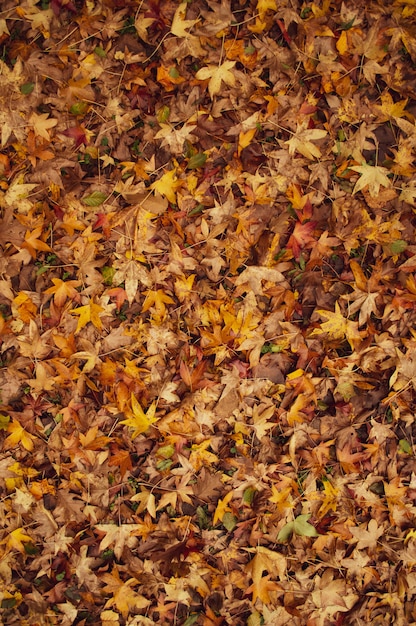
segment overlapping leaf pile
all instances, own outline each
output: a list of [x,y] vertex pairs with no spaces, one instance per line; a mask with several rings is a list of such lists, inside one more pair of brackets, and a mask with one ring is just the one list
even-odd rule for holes
[[1,68],[0,239],[1,475],[0,602],[3,624],[246,625],[408,624],[415,621],[416,565],[414,424],[416,375],[415,282],[416,9],[413,2],[301,2],[290,0],[166,2],[162,0],[82,2],[74,0],[3,2],[0,18]]

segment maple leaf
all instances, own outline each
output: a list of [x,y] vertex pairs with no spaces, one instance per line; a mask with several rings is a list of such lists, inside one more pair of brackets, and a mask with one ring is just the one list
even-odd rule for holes
[[117,310],[120,311],[125,301],[128,300],[128,295],[125,289],[124,289],[120,287],[116,287],[111,289],[110,289],[106,292],[108,296],[112,297],[110,298],[115,298]]
[[[246,591],[247,594],[252,592],[252,600],[254,604],[258,597],[264,604],[270,604],[271,600],[269,591],[277,591],[283,588],[275,582],[270,580],[272,576],[284,581],[286,575],[287,563],[286,559],[283,555],[276,551],[271,550],[262,546],[259,546],[253,550],[257,553],[249,563],[246,568],[252,579],[253,583]],[[269,576],[262,576],[266,570]]]
[[171,33],[177,37],[181,38],[185,38],[189,37],[188,29],[192,28],[195,24],[199,22],[199,19],[189,20],[185,19],[188,6],[188,2],[181,2],[175,12],[170,29]]
[[379,194],[380,186],[390,188],[392,184],[391,180],[388,178],[387,173],[390,171],[386,168],[381,166],[375,166],[364,163],[362,165],[356,166],[350,166],[352,170],[360,174],[361,176],[356,183],[352,192],[353,195],[368,186],[368,190],[371,197],[375,197]]
[[334,486],[328,478],[323,477],[322,481],[323,485],[323,492],[317,492],[317,496],[322,499],[322,503],[318,512],[319,516],[323,517],[331,510],[335,512],[337,508],[338,498],[340,492],[338,488]]
[[109,462],[108,460],[108,465],[111,466],[119,467],[120,469],[121,478],[123,478],[126,473],[132,470],[132,464],[130,452],[126,450],[118,449],[111,455]]
[[151,188],[167,198],[167,200],[173,204],[176,204],[176,192],[183,183],[177,177],[175,168],[166,172],[156,181],[151,184]]
[[286,418],[289,425],[292,426],[297,422],[302,423],[307,419],[307,413],[302,411],[311,404],[311,399],[308,394],[300,393],[292,404],[289,411],[287,413]]
[[348,593],[346,583],[344,579],[334,579],[334,573],[327,569],[323,574],[321,579],[317,578],[315,582],[315,587],[311,595],[313,601],[317,609],[316,613],[322,621],[329,621],[333,623],[336,613],[341,612],[347,612],[352,608],[359,598],[358,594]]
[[275,409],[274,405],[269,406],[261,405],[260,406],[256,404],[253,408],[253,412],[252,416],[253,422],[253,427],[257,437],[259,440],[267,434],[268,430],[275,427],[276,422],[271,420],[275,413]]
[[219,499],[217,505],[214,515],[213,520],[213,526],[215,526],[218,521],[222,521],[224,517],[225,513],[233,511],[228,505],[231,500],[233,496],[233,492],[232,490],[227,493],[223,499]]
[[152,403],[145,413],[133,393],[131,396],[131,411],[127,412],[131,415],[126,419],[119,422],[133,429],[132,438],[135,439],[140,434],[147,432],[151,425],[159,419],[155,417],[156,409],[156,402]]
[[157,69],[157,81],[161,83],[167,92],[174,90],[175,86],[184,83],[186,79],[180,75],[178,70],[177,70],[176,66],[165,67],[161,64]]
[[79,333],[81,329],[85,326],[90,322],[100,331],[103,327],[102,322],[100,318],[100,314],[104,312],[104,308],[97,304],[91,299],[88,304],[75,309],[71,309],[70,313],[80,316],[79,317],[75,334]]
[[290,510],[294,508],[294,504],[291,495],[293,490],[293,486],[291,485],[284,487],[280,486],[280,484],[278,489],[273,483],[272,488],[272,495],[267,499],[271,502],[276,504],[278,509],[279,513],[283,513],[287,510]]
[[51,247],[39,238],[43,231],[42,227],[40,226],[36,228],[31,232],[29,231],[26,232],[24,241],[21,245],[21,248],[27,249],[32,257],[32,258],[36,258],[36,251],[52,251]]
[[137,509],[137,513],[139,514],[146,510],[147,512],[153,519],[156,518],[156,500],[154,494],[149,491],[146,488],[142,487],[140,492],[133,495],[130,499],[131,502],[136,502],[140,504]]
[[101,576],[101,580],[106,583],[103,590],[111,595],[110,599],[105,603],[105,609],[114,605],[120,612],[125,619],[132,609],[139,610],[145,609],[149,606],[150,601],[132,589],[132,587],[139,584],[138,580],[134,578],[130,578],[124,582],[120,577],[117,567],[115,565],[111,573],[105,573]]
[[29,159],[33,167],[36,167],[36,158],[44,161],[53,159],[55,156],[54,152],[45,149],[45,142],[35,138],[35,135],[33,131],[29,131],[27,139],[27,147],[28,151]]
[[93,133],[85,128],[81,125],[77,126],[74,126],[62,132],[63,135],[69,137],[75,141],[75,147],[77,148],[83,144],[87,146],[89,142],[93,135]]
[[153,306],[155,307],[156,314],[159,318],[164,316],[166,312],[165,304],[174,304],[174,299],[167,295],[164,290],[160,289],[156,290],[149,290],[144,292],[146,297],[141,311],[145,312]]
[[57,125],[58,121],[57,119],[48,119],[48,113],[38,115],[34,111],[29,118],[29,122],[33,127],[35,135],[41,137],[49,142],[51,138],[48,131],[52,128]]
[[316,226],[316,221],[302,223],[299,221],[297,221],[289,239],[287,244],[287,248],[292,249],[295,259],[299,260],[302,248],[309,247],[312,242],[316,243],[316,238],[312,234]]
[[353,350],[362,341],[362,337],[358,329],[358,322],[351,321],[344,317],[341,312],[340,307],[338,302],[335,302],[335,312],[323,310],[317,310],[317,313],[328,320],[328,321],[321,324],[321,330],[315,329],[312,333],[312,335],[316,335],[322,332],[328,334],[330,338],[335,340],[338,339],[343,340],[345,337]]
[[17,550],[22,553],[25,553],[25,549],[24,544],[33,541],[31,537],[25,533],[23,528],[19,527],[9,533],[0,543],[6,543],[6,550]]
[[408,112],[405,111],[408,101],[408,99],[402,100],[403,101],[394,102],[390,92],[386,91],[381,94],[381,105],[374,104],[374,109],[379,111],[380,121],[384,122],[390,119],[406,117],[411,117]]
[[58,278],[53,278],[51,279],[55,286],[49,288],[44,291],[45,294],[54,294],[54,301],[57,306],[61,308],[65,303],[68,297],[72,300],[78,301],[80,297],[80,293],[75,288],[81,286],[81,281],[75,280],[64,281]]
[[[274,285],[280,283],[285,284],[285,277],[281,272],[273,268],[261,267],[252,265],[246,268],[242,271],[236,279],[234,284],[238,288],[236,293],[239,295],[245,291],[251,290],[256,295],[263,295],[264,291],[267,290],[267,285]],[[262,287],[262,281],[266,281],[266,286]]]
[[[174,155],[179,155],[183,153],[185,142],[186,141],[192,142],[195,138],[195,134],[192,134],[195,128],[186,123],[179,128],[173,127],[169,124],[160,123],[160,129],[155,136],[156,139],[161,139],[161,146],[168,146]],[[169,177],[167,177],[164,184],[169,188],[173,186],[175,191],[174,183],[175,185],[177,182],[173,175],[168,172],[172,178],[172,182]],[[155,187],[156,191],[159,188]]]
[[195,471],[199,471],[204,465],[210,465],[214,463],[218,462],[218,456],[206,449],[211,445],[210,439],[205,439],[202,443],[198,444],[193,444],[191,449],[191,453],[189,458],[189,462]]
[[327,135],[327,131],[320,129],[309,129],[304,125],[300,125],[290,139],[284,142],[289,146],[289,154],[293,155],[297,152],[301,154],[307,158],[312,160],[321,156],[321,151],[316,145],[311,142],[317,141],[323,138]]
[[368,548],[373,551],[376,547],[379,539],[385,532],[383,526],[379,527],[375,519],[371,519],[367,524],[362,524],[358,527],[350,527],[351,534],[356,538],[353,540],[357,542],[356,547],[359,551]]
[[7,432],[11,434],[4,440],[3,447],[7,450],[13,448],[20,443],[26,450],[30,452],[34,449],[34,442],[36,439],[35,437],[25,430],[17,420],[13,419],[7,426]]
[[31,209],[32,203],[28,200],[26,200],[30,192],[38,186],[37,184],[25,184],[23,175],[19,175],[14,178],[4,195],[0,195],[0,205],[8,207],[17,207],[18,213],[25,213]]
[[220,91],[222,82],[224,82],[230,86],[234,86],[236,82],[234,74],[230,71],[235,65],[236,61],[225,61],[220,66],[209,65],[198,70],[195,76],[200,81],[209,80],[208,89],[212,100]]
[[95,529],[100,533],[100,537],[104,535],[101,540],[99,546],[100,553],[104,551],[110,546],[114,546],[114,553],[118,560],[120,559],[125,546],[135,546],[137,542],[133,535],[137,530],[137,524],[126,524],[118,525],[114,524],[96,524]]
[[400,200],[405,202],[410,205],[415,206],[416,206],[416,186],[413,181],[408,185],[403,185],[401,189],[401,193],[399,197]]

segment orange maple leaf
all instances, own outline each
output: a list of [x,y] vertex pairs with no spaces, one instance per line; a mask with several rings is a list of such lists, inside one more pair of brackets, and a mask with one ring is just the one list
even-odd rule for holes
[[132,470],[132,463],[130,453],[128,450],[117,449],[112,455],[108,461],[108,465],[112,467],[119,467],[121,476],[122,479],[127,472]]
[[54,286],[49,288],[44,291],[45,294],[54,294],[54,302],[60,309],[65,303],[68,298],[79,302],[80,295],[76,288],[82,284],[81,281],[77,280],[64,281],[58,278],[52,278],[52,282],[54,283]]
[[25,239],[21,246],[21,248],[27,249],[32,257],[32,258],[36,259],[36,251],[52,251],[51,247],[39,238],[42,234],[43,230],[41,225],[31,232],[27,231],[25,235]]

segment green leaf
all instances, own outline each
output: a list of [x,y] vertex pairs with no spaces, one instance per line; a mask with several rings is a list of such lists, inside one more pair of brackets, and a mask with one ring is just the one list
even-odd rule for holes
[[286,524],[285,524],[280,531],[277,537],[277,541],[280,542],[285,542],[289,540],[293,533],[294,527],[294,522],[290,522]]
[[309,514],[297,516],[294,521],[286,524],[280,531],[277,538],[277,542],[285,542],[289,540],[293,533],[302,536],[314,537],[319,536],[314,526],[308,523],[308,519],[312,516]]
[[320,535],[316,530],[315,527],[308,523],[308,521],[311,516],[310,513],[306,515],[300,515],[296,517],[293,523],[293,529],[296,534],[302,536],[315,537]]
[[82,198],[82,202],[86,205],[91,207],[95,207],[99,206],[106,200],[107,196],[107,194],[98,191],[94,191],[89,195]]
[[170,444],[169,445],[161,446],[157,451],[157,455],[162,457],[165,459],[170,459],[173,455],[175,451],[174,445]]
[[39,549],[37,546],[30,542],[24,544],[24,550],[26,554],[31,555],[35,555],[39,553]]
[[88,110],[89,105],[86,102],[80,101],[71,106],[70,109],[70,113],[77,116],[80,115],[84,115]]
[[156,467],[158,471],[165,471],[169,470],[172,465],[173,461],[170,459],[163,459],[156,464]]
[[263,618],[263,616],[257,611],[253,612],[253,614],[252,612],[247,621],[247,626],[260,626],[264,623]]
[[196,512],[198,526],[202,529],[206,529],[210,527],[210,522],[209,518],[204,509],[202,506],[198,506]]
[[184,621],[183,626],[192,626],[198,619],[200,614],[198,613],[194,613],[190,615],[189,615],[185,622]]
[[203,204],[199,203],[199,204],[190,211],[189,210],[188,216],[193,216],[201,214],[204,211],[205,207]]
[[180,75],[178,69],[174,67],[173,67],[169,69],[169,76],[174,79],[179,78]]
[[0,430],[6,430],[10,421],[10,416],[6,415],[0,414]]
[[207,159],[207,155],[205,153],[201,152],[194,155],[190,158],[188,162],[187,169],[196,169],[202,167],[205,163]]
[[347,30],[351,29],[355,21],[356,17],[354,16],[352,19],[347,22],[342,23],[339,27],[341,31],[342,30]]
[[410,443],[406,440],[405,439],[401,439],[400,441],[399,439],[399,450],[404,453],[411,454],[413,453],[412,447]]
[[397,240],[391,243],[390,244],[390,248],[392,255],[396,255],[401,253],[406,249],[408,245],[406,241],[402,240]]
[[113,285],[113,278],[116,272],[115,268],[114,268],[110,266],[104,266],[101,271],[103,278],[105,284],[109,286]]
[[23,95],[28,95],[33,92],[35,85],[34,83],[30,82],[21,85],[20,90]]
[[230,532],[235,528],[237,520],[233,514],[229,512],[225,512],[222,519],[222,523],[226,529]]
[[252,505],[255,493],[256,493],[256,489],[252,487],[247,487],[249,488],[246,488],[243,494],[243,504],[250,506]]
[[164,105],[157,111],[157,119],[159,123],[166,123],[169,118],[170,114],[170,109],[168,106]]
[[106,56],[106,52],[101,46],[97,46],[94,50],[95,54],[98,54],[96,55],[102,58],[105,58]]

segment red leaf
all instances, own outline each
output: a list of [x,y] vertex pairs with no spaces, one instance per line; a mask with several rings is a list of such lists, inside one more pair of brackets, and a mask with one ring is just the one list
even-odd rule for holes
[[75,140],[75,147],[79,147],[82,144],[87,145],[88,143],[87,134],[86,129],[81,126],[74,126],[62,132],[62,134]]
[[300,256],[301,249],[307,246],[312,242],[316,241],[316,238],[312,236],[313,231],[316,226],[316,222],[313,221],[304,223],[302,224],[299,220],[296,224],[287,244],[287,247],[292,249],[295,259],[298,260]]

